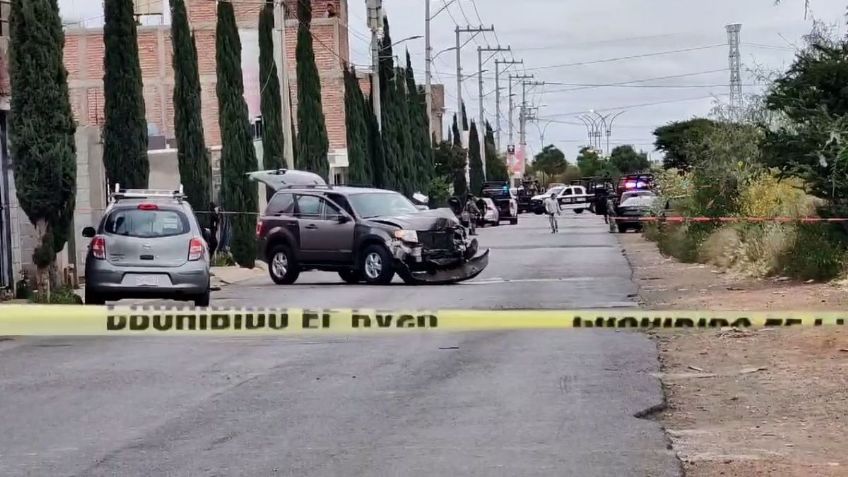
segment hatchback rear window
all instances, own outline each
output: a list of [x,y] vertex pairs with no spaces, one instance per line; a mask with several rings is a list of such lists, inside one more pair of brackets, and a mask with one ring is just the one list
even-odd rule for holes
[[112,212],[105,222],[104,227],[105,233],[131,237],[150,238],[176,236],[188,233],[190,228],[187,218],[183,213],[175,210],[154,210],[120,209]]

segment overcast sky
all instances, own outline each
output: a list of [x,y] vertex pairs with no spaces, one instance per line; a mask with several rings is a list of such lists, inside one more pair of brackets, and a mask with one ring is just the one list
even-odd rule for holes
[[[462,49],[463,75],[477,73],[477,46],[512,46],[512,54],[505,55],[525,62],[511,72],[533,74],[536,80],[556,83],[532,89],[527,98],[539,107],[539,122],[528,126],[529,153],[539,150],[540,129],[545,129],[545,142],[560,146],[572,162],[580,146],[586,143],[586,127],[578,120],[579,113],[593,109],[606,113],[625,111],[613,124],[612,145],[628,143],[652,152],[652,129],[670,121],[708,114],[716,98],[726,102],[729,82],[726,24],[742,23],[741,42],[743,70],[757,68],[780,71],[790,64],[801,37],[811,29],[811,18],[804,19],[804,0],[785,0],[777,7],[772,0],[593,0],[457,0],[433,20],[432,29],[434,53],[454,45],[456,23],[494,25],[498,34],[479,35]],[[394,41],[424,33],[424,0],[383,0]],[[369,64],[369,33],[366,25],[365,0],[350,0],[351,58],[355,64]],[[455,52],[440,54],[434,64],[434,81],[446,83],[448,118],[456,108],[456,69]],[[812,0],[812,16],[843,29],[846,0]],[[64,16],[76,19],[100,16],[101,1],[89,0],[58,0]],[[484,66],[484,108],[488,120],[494,121],[494,60]],[[470,117],[478,118],[478,85],[476,77],[463,81],[463,94]],[[404,43],[409,47],[417,77],[424,82],[424,41],[420,39]],[[504,144],[507,139],[507,91],[502,92],[502,127]],[[743,71],[744,93],[758,91],[753,74]],[[668,77],[616,87],[595,87],[600,85],[661,77]],[[690,50],[623,60],[597,62],[602,60],[672,51]],[[444,5],[443,0],[432,0],[433,13]],[[398,46],[395,53],[402,54],[404,46]]]

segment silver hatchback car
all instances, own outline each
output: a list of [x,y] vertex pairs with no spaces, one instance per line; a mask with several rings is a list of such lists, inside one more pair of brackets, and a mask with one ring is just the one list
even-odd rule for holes
[[85,303],[90,304],[103,304],[108,301],[130,298],[157,298],[193,301],[196,306],[208,306],[210,299],[210,258],[207,243],[209,231],[200,228],[191,207],[180,192],[129,190],[115,193],[97,229],[86,226],[81,235],[91,238],[85,266]]

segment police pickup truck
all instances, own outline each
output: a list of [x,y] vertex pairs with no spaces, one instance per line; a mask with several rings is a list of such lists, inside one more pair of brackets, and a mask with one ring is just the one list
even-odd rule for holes
[[580,214],[589,208],[593,196],[589,195],[584,186],[574,185],[569,186],[563,185],[558,185],[549,189],[546,193],[535,196],[531,199],[530,208],[535,214],[539,215],[545,213],[544,200],[554,194],[559,202],[562,209],[567,210],[573,210],[575,213]]

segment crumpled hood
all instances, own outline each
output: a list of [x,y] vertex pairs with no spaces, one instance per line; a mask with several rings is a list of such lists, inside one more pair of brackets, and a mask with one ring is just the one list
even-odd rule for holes
[[429,210],[415,213],[397,216],[389,216],[373,218],[366,220],[365,222],[379,226],[386,226],[400,229],[421,231],[432,230],[441,230],[453,227],[459,226],[460,224],[454,213],[450,209],[444,208],[439,209]]

